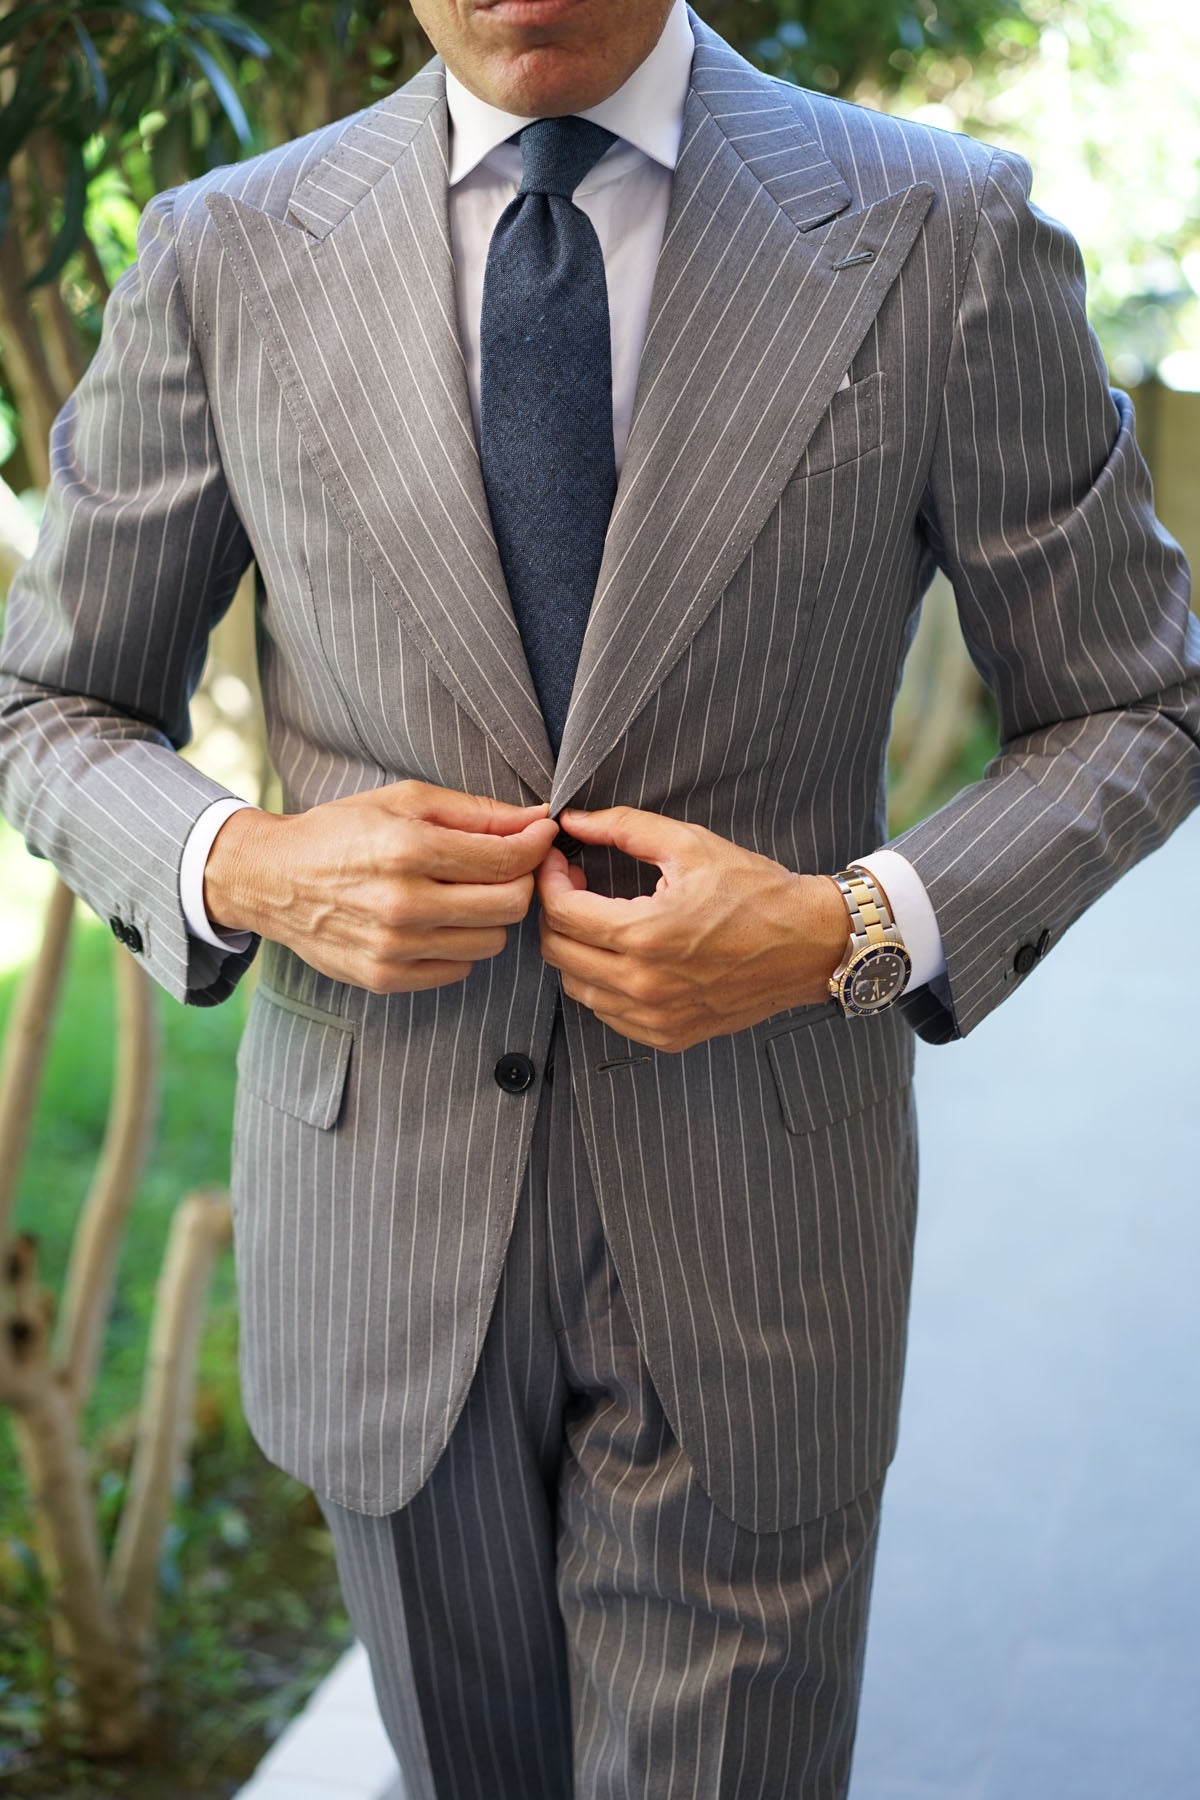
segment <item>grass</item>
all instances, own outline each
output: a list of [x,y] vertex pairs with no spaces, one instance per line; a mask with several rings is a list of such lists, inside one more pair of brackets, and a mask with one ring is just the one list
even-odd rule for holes
[[[5,1792],[29,1800],[83,1800],[111,1792],[151,1800],[182,1795],[228,1800],[350,1638],[326,1527],[308,1490],[266,1462],[245,1427],[237,1387],[237,1320],[232,1254],[226,1251],[217,1264],[199,1353],[195,1444],[189,1479],[178,1494],[162,1562],[164,1593],[159,1644],[161,1713],[142,1756],[101,1766],[84,1760],[57,1719],[63,1694],[46,1634],[45,1584],[30,1547],[30,1518],[7,1414],[0,1408],[0,1772]],[[102,1528],[110,1537],[119,1513],[156,1285],[173,1209],[189,1189],[227,1182],[236,1048],[245,1006],[237,993],[219,1009],[185,1009],[160,996],[163,1082],[159,1133],[127,1227],[101,1374],[84,1422]],[[102,1140],[111,1078],[113,1011],[111,934],[80,907],[65,989],[21,1185],[15,1225],[37,1233],[42,1280],[60,1290],[72,1234]],[[22,963],[34,942],[47,876],[0,821],[0,1033],[10,1010]]]

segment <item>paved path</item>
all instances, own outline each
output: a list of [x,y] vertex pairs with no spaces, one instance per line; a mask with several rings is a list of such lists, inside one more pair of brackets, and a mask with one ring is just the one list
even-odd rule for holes
[[1200,1800],[1200,933],[1184,926],[1188,894],[1200,895],[1200,816],[1086,914],[1025,986],[961,1046],[921,1052],[918,1075],[922,1128],[922,1206],[901,1443],[886,1493],[852,1800]]
[[[1200,933],[1178,923],[1200,886],[1200,817],[1093,909],[1051,954],[1036,976],[964,1045],[919,1054],[923,1158],[921,1218],[901,1448],[887,1488],[852,1800],[1200,1800],[1200,1031]],[[392,1764],[370,1701],[362,1652],[354,1652],[276,1749],[243,1800],[384,1800]]]

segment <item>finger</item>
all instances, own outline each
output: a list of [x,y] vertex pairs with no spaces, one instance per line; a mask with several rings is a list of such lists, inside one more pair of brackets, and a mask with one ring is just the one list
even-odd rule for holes
[[580,983],[577,992],[574,985],[564,981],[564,991],[586,1008],[602,1023],[614,1032],[635,1042],[654,1047],[659,1035],[651,1024],[640,1016],[624,996],[614,994],[604,988]]
[[527,915],[534,890],[532,875],[526,874],[510,881],[491,883],[451,882],[432,882],[427,891],[429,904],[422,911],[419,923],[459,927],[505,926],[517,924]]
[[405,992],[425,991],[464,980],[471,972],[474,965],[470,962],[426,960],[409,964],[397,973],[395,986],[378,991]]
[[551,871],[556,875],[564,874],[569,870],[570,866],[561,850],[552,844],[540,866],[542,870]]
[[397,810],[408,816],[461,831],[499,835],[507,835],[519,831],[532,821],[547,818],[548,802],[519,807],[484,795],[469,794],[428,784],[410,781],[397,783],[381,791],[381,795]]
[[543,864],[537,874],[537,889],[545,920],[551,929],[579,942],[616,951],[626,939],[630,927],[642,917],[653,900],[645,896],[623,899],[602,896],[576,884],[573,874]]
[[648,861],[664,868],[673,863],[682,863],[695,859],[697,827],[655,813],[625,806],[589,812],[566,808],[558,817],[564,829],[583,843],[610,844],[640,860]]
[[569,888],[576,892],[587,891],[587,881],[585,873],[578,865],[568,862],[561,850],[553,845],[534,875],[540,890],[545,882],[549,882],[548,891],[552,894],[565,894]]
[[520,830],[508,835],[466,831],[414,819],[413,828],[418,835],[411,858],[421,873],[435,880],[446,882],[507,882],[532,872],[544,858],[558,828],[545,816],[529,822]]
[[579,942],[552,930],[543,922],[540,941],[543,960],[570,978],[602,985],[615,995],[623,990],[625,973],[629,965],[628,959],[613,950]]
[[405,934],[399,960],[417,962],[449,960],[475,962],[496,956],[504,949],[507,939],[505,927],[445,927]]

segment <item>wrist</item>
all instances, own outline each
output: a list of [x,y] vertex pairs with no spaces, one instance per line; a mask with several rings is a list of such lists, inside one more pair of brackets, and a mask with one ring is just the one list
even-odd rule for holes
[[831,878],[821,875],[801,873],[794,874],[795,900],[787,928],[787,944],[785,950],[794,981],[786,990],[786,1005],[821,1004],[829,1000],[829,980],[845,955],[849,944],[849,918],[841,893]]
[[277,815],[248,808],[233,813],[219,828],[205,864],[203,879],[203,904],[213,928],[227,932],[246,931],[263,936],[264,874],[278,854],[277,833],[286,821]]
[[851,932],[849,914],[841,891],[831,876],[821,875],[814,878],[814,896],[817,908],[814,941],[819,950],[822,985],[822,998],[828,998],[828,982],[847,954]]

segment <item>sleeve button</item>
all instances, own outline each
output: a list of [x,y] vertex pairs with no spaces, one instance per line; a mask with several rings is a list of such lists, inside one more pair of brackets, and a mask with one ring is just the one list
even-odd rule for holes
[[507,1093],[518,1094],[527,1090],[533,1083],[536,1071],[530,1059],[519,1053],[506,1053],[495,1065],[494,1074],[497,1084]]
[[144,941],[139,929],[135,926],[128,926],[125,931],[124,942],[133,954],[138,955],[142,954],[144,950]]
[[125,943],[126,928],[123,922],[116,916],[111,916],[108,921],[110,929],[114,937],[119,941]]
[[1017,951],[1013,960],[1013,971],[1018,977],[1023,977],[1029,974],[1036,965],[1039,959],[1039,951],[1036,945],[1029,943],[1024,943]]

